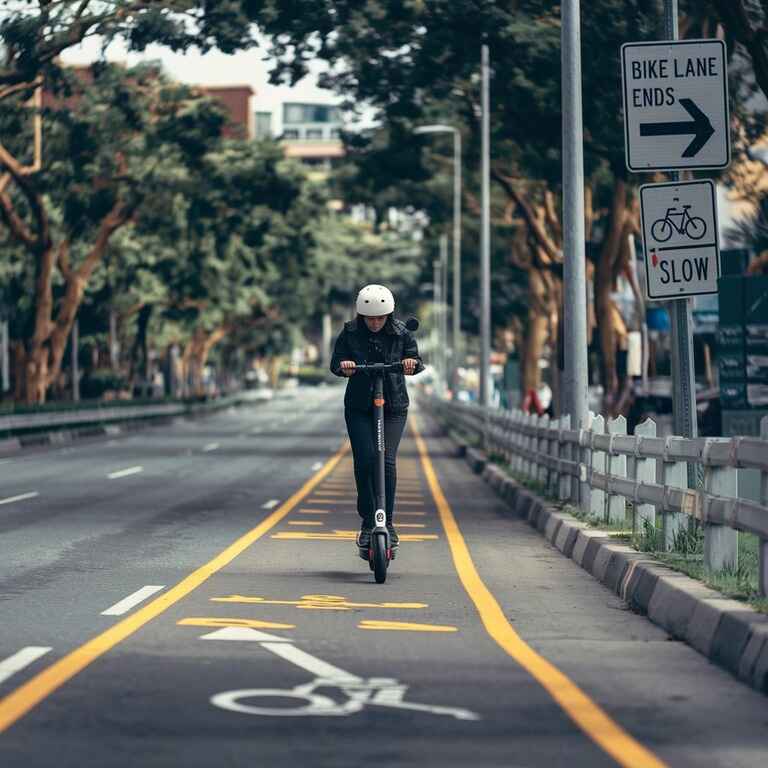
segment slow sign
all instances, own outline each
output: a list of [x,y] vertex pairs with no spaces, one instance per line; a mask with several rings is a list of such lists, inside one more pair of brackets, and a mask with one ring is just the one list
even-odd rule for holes
[[717,216],[714,184],[708,180],[645,185],[640,188],[641,213],[646,269],[647,294],[650,299],[673,299],[718,292],[717,282],[720,270]]

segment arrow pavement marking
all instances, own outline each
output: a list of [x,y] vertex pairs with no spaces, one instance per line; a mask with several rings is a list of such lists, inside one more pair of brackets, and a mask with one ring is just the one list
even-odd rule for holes
[[640,135],[647,137],[657,136],[694,135],[693,139],[683,153],[682,158],[695,157],[713,135],[715,131],[709,119],[690,98],[680,98],[679,103],[688,113],[693,120],[687,121],[652,123],[640,123]]
[[248,627],[231,626],[218,629],[213,632],[201,636],[201,639],[214,640],[240,641],[253,642],[292,642],[291,638],[285,638],[277,636]]

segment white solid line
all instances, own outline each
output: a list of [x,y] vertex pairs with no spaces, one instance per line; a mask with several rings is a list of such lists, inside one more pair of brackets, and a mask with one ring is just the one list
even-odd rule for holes
[[1,661],[0,662],[0,683],[1,683],[36,660],[52,650],[50,647],[28,646],[20,650],[11,656]]
[[263,509],[271,509],[275,507],[279,502],[279,500],[273,499],[268,501],[264,504],[262,506]]
[[216,442],[212,443],[210,443],[205,446],[204,445],[203,452],[209,452],[217,450],[220,446],[220,444]]
[[316,463],[312,465],[311,470],[314,471],[319,471],[324,466],[324,462],[316,462]]
[[110,607],[101,613],[101,615],[121,615],[127,612],[138,604],[157,592],[164,589],[164,585],[149,585],[143,587]]
[[19,501],[30,499],[39,496],[39,492],[29,492],[31,493],[26,493],[4,499],[0,499],[0,505],[8,504]]
[[262,647],[299,667],[308,671],[320,678],[330,678],[337,682],[343,682],[348,683],[361,682],[361,678],[321,660],[305,652],[293,645],[283,642],[261,642]]
[[128,468],[113,472],[107,475],[108,479],[117,479],[136,474],[143,472],[143,466],[135,466]]

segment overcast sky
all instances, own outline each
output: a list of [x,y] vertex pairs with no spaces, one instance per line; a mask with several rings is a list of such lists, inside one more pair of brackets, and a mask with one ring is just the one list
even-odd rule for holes
[[[313,67],[313,75],[305,78],[293,88],[268,85],[269,62],[263,60],[267,48],[261,48],[230,55],[214,51],[202,55],[195,49],[183,54],[176,54],[160,46],[150,46],[143,54],[128,53],[122,43],[114,42],[107,51],[107,59],[132,64],[147,60],[160,60],[170,76],[181,82],[204,85],[250,85],[255,92],[251,107],[256,111],[273,111],[273,131],[278,133],[282,131],[280,105],[285,101],[305,101],[311,103],[337,103],[341,100],[331,92],[316,86],[316,75],[323,70],[320,63]],[[100,40],[92,39],[80,46],[68,49],[62,58],[69,63],[88,64],[100,57]]]

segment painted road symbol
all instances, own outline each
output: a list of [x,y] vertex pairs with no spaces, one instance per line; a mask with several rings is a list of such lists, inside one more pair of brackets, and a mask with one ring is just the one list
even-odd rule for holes
[[422,609],[427,608],[428,604],[418,603],[381,602],[379,603],[353,602],[342,596],[330,595],[303,595],[300,600],[282,600],[270,599],[254,596],[233,595],[225,597],[212,597],[211,602],[270,605],[291,606],[302,609],[315,610],[326,610],[345,611],[365,608],[408,609]]
[[704,294],[717,293],[717,283],[720,271],[717,215],[714,183],[708,180],[701,181],[645,185],[640,188],[641,213],[646,269],[647,294],[650,299],[672,299]]
[[730,152],[726,57],[724,42],[719,40],[687,40],[649,43],[627,43],[622,46],[622,64],[626,165],[632,171],[644,171],[727,167],[730,162]]
[[[480,720],[480,715],[466,709],[422,704],[404,701],[408,686],[393,678],[362,678],[332,665],[296,647],[290,639],[254,630],[237,627],[228,632],[222,629],[202,637],[209,640],[247,641],[256,642],[263,648],[316,676],[312,681],[287,689],[245,689],[222,692],[211,697],[211,703],[219,708],[240,713],[263,716],[346,716],[356,714],[368,706],[377,706],[453,717],[459,720]],[[295,706],[284,706],[285,700],[295,702]],[[279,700],[283,706],[267,706]],[[253,704],[254,700],[264,700],[262,705]]]

